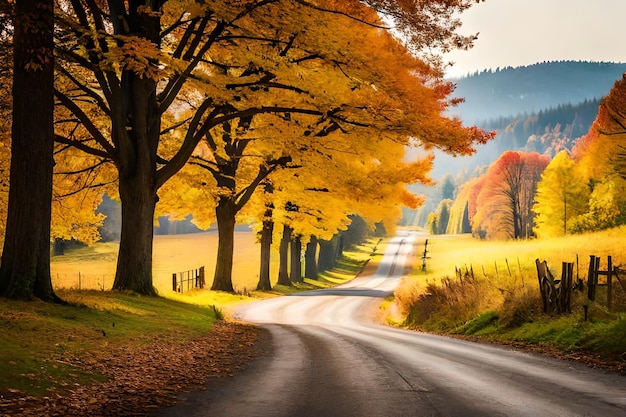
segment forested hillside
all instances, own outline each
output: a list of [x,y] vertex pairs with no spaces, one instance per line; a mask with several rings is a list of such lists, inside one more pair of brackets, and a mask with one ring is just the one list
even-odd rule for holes
[[587,133],[577,139],[574,146],[570,146],[573,142],[563,144],[559,149],[555,134],[547,134],[554,148],[545,150],[527,148],[520,151],[505,151],[483,172],[467,180],[457,177],[455,193],[444,193],[452,179],[448,176],[442,183],[440,204],[427,216],[427,223],[432,233],[471,233],[481,238],[500,239],[523,239],[533,237],[555,237],[578,233],[592,232],[626,225],[626,74],[600,102],[596,117]]
[[467,100],[452,111],[468,123],[482,123],[497,117],[536,112],[566,104],[577,104],[587,100],[598,99],[606,95],[616,80],[621,78],[621,74],[626,71],[626,63],[576,62],[571,61],[545,62],[529,66],[482,71],[454,81],[457,85],[455,96],[463,97]]
[[437,153],[433,176],[440,184],[435,187],[415,187],[412,191],[424,193],[428,198],[419,211],[406,211],[404,221],[408,224],[427,226],[429,213],[440,212],[442,201],[446,199],[441,187],[453,177],[456,188],[480,175],[506,151],[534,152],[552,158],[562,150],[572,151],[579,139],[588,133],[596,117],[601,98],[608,94],[616,81],[621,79],[626,68],[626,64],[578,62],[539,63],[532,66],[485,71],[457,80],[457,96],[465,96],[466,102],[453,110],[467,123],[475,123],[486,130],[498,132],[496,137],[470,157],[456,158]]

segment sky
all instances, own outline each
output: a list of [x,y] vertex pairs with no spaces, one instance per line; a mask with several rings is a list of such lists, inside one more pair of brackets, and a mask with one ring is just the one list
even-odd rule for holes
[[569,60],[626,62],[626,0],[487,0],[486,2],[475,5],[461,15],[462,26],[460,33],[471,34],[479,33],[475,46],[470,51],[459,51],[446,55],[445,59],[456,63],[445,73],[450,77],[463,76],[478,70],[523,66],[545,61]]

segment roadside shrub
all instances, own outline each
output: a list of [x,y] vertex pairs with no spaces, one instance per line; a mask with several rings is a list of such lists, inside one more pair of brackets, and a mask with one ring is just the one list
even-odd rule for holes
[[500,296],[487,279],[477,279],[472,272],[468,270],[463,273],[458,269],[456,278],[446,276],[438,282],[429,282],[424,291],[415,298],[410,306],[406,321],[406,325],[421,327],[426,330],[443,331],[454,331],[485,311],[493,310],[500,302]]
[[516,327],[528,322],[533,322],[537,315],[542,313],[542,307],[539,290],[535,287],[531,288],[525,287],[505,291],[503,303],[498,310],[500,325],[507,328]]

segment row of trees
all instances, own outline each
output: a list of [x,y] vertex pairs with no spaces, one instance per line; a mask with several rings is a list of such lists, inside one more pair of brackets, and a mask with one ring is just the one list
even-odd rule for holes
[[[534,153],[506,152],[480,176],[463,185],[454,201],[444,200],[447,205],[431,215],[431,224],[439,223],[437,229],[440,233],[473,233],[481,237],[506,238],[550,237],[604,229],[626,224],[626,160],[624,156],[626,143],[626,78],[617,81],[611,91],[600,103],[596,119],[586,135],[578,139],[572,151],[562,150],[553,159]],[[446,219],[450,219],[446,224],[445,232],[442,232],[441,225]]]
[[[62,222],[61,230],[93,230],[103,219],[93,211],[105,192],[121,201],[121,235],[114,288],[152,295],[152,247],[154,218],[159,213],[193,214],[199,225],[217,220],[220,235],[213,289],[232,291],[233,230],[238,215],[253,216],[264,232],[277,221],[306,239],[330,236],[348,225],[348,214],[358,214],[372,222],[394,220],[400,205],[416,206],[421,200],[405,190],[403,184],[429,181],[430,158],[404,163],[404,145],[437,147],[454,154],[472,153],[475,143],[484,143],[491,135],[441,115],[451,103],[452,84],[443,81],[441,62],[422,53],[435,48],[469,47],[473,38],[456,34],[460,22],[452,17],[475,2],[440,0],[416,4],[391,1],[310,2],[301,0],[215,1],[205,3],[185,0],[139,1],[108,0],[18,1],[4,4],[2,19],[13,18],[2,40],[13,46],[11,165],[6,236],[0,270],[0,293],[8,297],[56,299],[50,283],[49,256],[52,190],[59,205],[53,224]],[[402,46],[379,17],[388,16],[410,47]],[[53,165],[57,175],[53,187]]]

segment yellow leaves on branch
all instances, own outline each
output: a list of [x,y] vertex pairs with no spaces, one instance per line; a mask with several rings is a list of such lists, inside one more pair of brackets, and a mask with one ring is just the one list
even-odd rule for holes
[[163,76],[162,68],[158,67],[162,55],[157,45],[144,38],[137,36],[116,35],[114,39],[118,41],[118,46],[111,45],[109,51],[104,53],[105,58],[104,65],[110,69],[131,71],[142,77],[157,80]]

